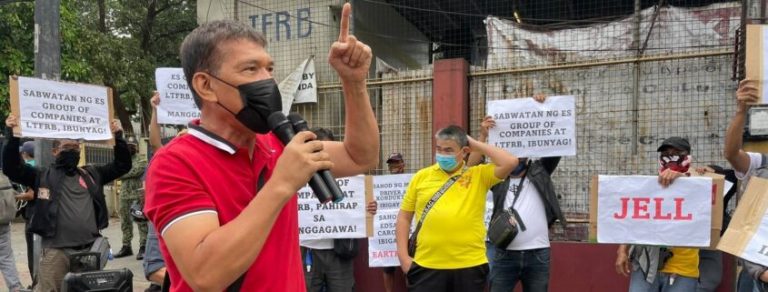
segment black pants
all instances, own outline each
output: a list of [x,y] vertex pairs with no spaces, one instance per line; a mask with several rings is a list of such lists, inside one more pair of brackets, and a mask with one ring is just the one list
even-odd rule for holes
[[33,233],[28,230],[29,220],[25,220],[25,238],[27,251],[28,265],[29,272],[32,277],[33,283],[36,283],[36,278],[33,270],[35,261],[34,256],[34,248]]
[[322,250],[301,248],[304,263],[306,263],[306,253],[310,250],[312,257],[312,265],[309,271],[305,270],[305,279],[307,286],[307,291],[312,292],[351,292],[355,290],[354,272],[352,259],[340,259],[333,250]]
[[488,264],[485,264],[473,267],[459,269],[441,270],[425,268],[418,265],[414,261],[406,276],[408,284],[408,291],[415,292],[450,292],[483,291],[487,282],[487,278],[489,270]]

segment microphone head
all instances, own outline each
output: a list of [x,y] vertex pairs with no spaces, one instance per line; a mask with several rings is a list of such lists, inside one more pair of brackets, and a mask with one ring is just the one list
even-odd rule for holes
[[273,130],[274,130],[283,125],[289,122],[283,113],[279,111],[278,111],[271,114],[270,115],[267,120],[268,124],[269,127]]
[[307,123],[299,113],[295,112],[291,112],[290,114],[289,112],[288,119],[289,119],[291,124],[293,124],[297,131],[304,131],[309,129]]

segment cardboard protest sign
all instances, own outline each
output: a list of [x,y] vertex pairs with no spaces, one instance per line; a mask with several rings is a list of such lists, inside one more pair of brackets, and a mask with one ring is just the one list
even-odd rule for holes
[[15,136],[62,139],[81,139],[95,141],[112,140],[110,124],[113,115],[111,90],[106,87],[86,84],[62,82],[28,77],[11,77],[10,81],[11,103],[12,113],[19,118],[19,126],[13,130]]
[[765,63],[768,62],[768,46],[766,46],[766,40],[768,40],[768,25],[748,24],[746,32],[746,54],[745,71],[746,79],[754,80],[758,81],[758,90],[761,97],[759,103],[764,104],[768,103],[768,87],[765,86],[765,81],[768,80],[768,65]]
[[751,177],[745,191],[740,200],[729,226],[718,245],[718,249],[744,259],[768,267],[768,179],[757,177]]
[[575,101],[573,96],[553,96],[547,98],[544,103],[537,102],[531,98],[489,101],[487,106],[489,115],[495,119],[496,126],[489,131],[489,144],[502,148],[519,157],[537,157],[570,156],[576,155]]
[[710,247],[710,235],[712,224],[712,211],[713,199],[719,198],[719,193],[713,195],[713,185],[712,178],[704,177],[678,178],[673,184],[666,188],[661,187],[656,176],[599,176],[596,183],[597,188],[596,221],[597,242],[604,243],[643,244],[652,245]]
[[160,103],[157,109],[157,118],[159,124],[167,124],[186,125],[191,121],[200,117],[200,112],[195,103],[194,99],[183,72],[182,68],[157,68],[155,72],[156,87],[160,97]]
[[344,198],[341,202],[320,204],[310,187],[306,186],[298,191],[299,234],[301,240],[314,239],[353,238],[366,238],[366,213],[365,180],[364,176],[355,176],[336,180],[344,194]]
[[369,240],[368,251],[369,249],[369,267],[376,267],[399,266],[400,264],[397,255],[397,249],[395,241],[395,223],[400,209],[400,205],[413,174],[399,174],[395,175],[373,176],[373,195],[378,204],[378,209],[373,221],[373,235]]

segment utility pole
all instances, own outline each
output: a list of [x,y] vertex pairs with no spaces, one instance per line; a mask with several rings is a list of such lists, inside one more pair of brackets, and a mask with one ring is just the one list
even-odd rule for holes
[[[34,26],[35,76],[39,78],[53,80],[59,80],[61,68],[60,47],[60,0],[35,0],[35,7],[34,16],[35,26]],[[52,161],[50,141],[46,141],[36,138],[35,157],[38,166],[48,166]]]
[[[34,17],[35,24],[34,29],[34,45],[35,61],[34,66],[35,76],[42,79],[59,80],[61,68],[60,39],[60,0],[35,0]],[[53,162],[51,147],[51,142],[43,139],[35,139],[35,158],[37,167],[44,167],[49,165]],[[39,263],[41,247],[41,238],[35,234],[33,242],[33,281],[36,281],[36,277],[39,273]]]

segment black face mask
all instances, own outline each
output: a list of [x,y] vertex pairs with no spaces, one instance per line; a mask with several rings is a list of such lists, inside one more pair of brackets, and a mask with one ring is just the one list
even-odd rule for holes
[[70,174],[75,172],[80,159],[80,150],[64,150],[60,151],[55,161],[55,167],[62,169],[66,172]]
[[219,103],[219,105],[234,115],[237,120],[252,131],[258,133],[263,134],[267,133],[271,130],[267,122],[269,115],[275,112],[282,111],[282,98],[277,84],[273,78],[243,84],[235,86],[213,75],[208,74],[216,79],[234,88],[237,88],[240,93],[244,107],[237,113],[235,113]]

